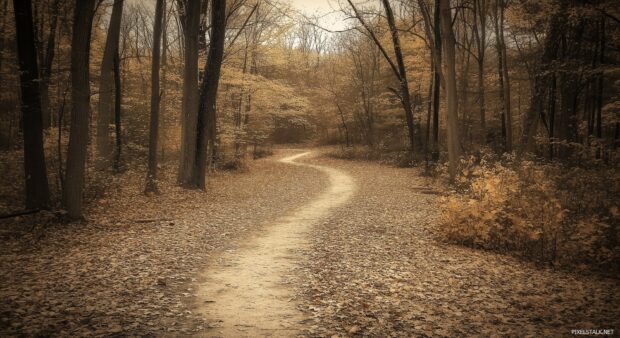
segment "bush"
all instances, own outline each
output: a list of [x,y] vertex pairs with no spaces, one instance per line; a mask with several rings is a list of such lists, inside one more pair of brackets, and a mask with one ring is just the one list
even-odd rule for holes
[[218,164],[217,168],[222,170],[229,171],[247,171],[248,167],[243,158],[239,157],[231,157],[229,158],[225,158],[221,160]]
[[273,155],[273,151],[271,148],[257,147],[253,152],[253,159],[258,159],[266,157],[271,156]]
[[377,161],[383,163],[400,167],[412,167],[416,165],[416,161],[412,156],[410,151],[399,149],[386,149],[382,147],[377,148],[366,146],[354,146],[350,147],[344,147],[335,149],[327,153],[328,156],[339,159],[352,160]]
[[457,191],[443,198],[444,208],[441,231],[444,237],[453,242],[474,247],[506,252],[513,252],[534,260],[568,266],[586,265],[603,269],[617,269],[620,265],[620,248],[618,239],[619,217],[617,198],[620,194],[620,175],[615,168],[601,168],[596,169],[566,168],[559,164],[536,164],[532,162],[515,162],[510,158],[495,160],[483,157],[479,161],[473,157],[463,163],[464,168],[457,183]]

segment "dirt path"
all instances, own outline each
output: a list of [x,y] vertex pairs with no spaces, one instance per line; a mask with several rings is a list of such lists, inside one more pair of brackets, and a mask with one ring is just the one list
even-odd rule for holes
[[292,251],[308,245],[307,236],[312,226],[328,215],[332,210],[346,202],[351,196],[355,188],[352,178],[340,171],[326,166],[314,165],[296,162],[299,158],[308,156],[312,152],[305,152],[281,159],[280,162],[297,166],[304,166],[319,170],[329,176],[330,188],[315,199],[290,214],[278,218],[261,233],[239,244],[237,248],[228,250],[215,257],[203,273],[203,280],[198,291],[198,312],[206,317],[211,326],[202,336],[218,337],[295,336],[301,331],[300,322],[306,318],[298,309],[294,297],[294,289],[286,284],[292,271],[298,264],[299,256]]

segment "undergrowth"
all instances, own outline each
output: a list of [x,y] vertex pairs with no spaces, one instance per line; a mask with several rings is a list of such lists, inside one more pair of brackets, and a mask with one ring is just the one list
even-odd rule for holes
[[333,158],[349,160],[377,161],[383,163],[400,167],[412,167],[416,165],[419,159],[414,159],[409,150],[399,149],[388,149],[384,147],[356,146],[346,147],[341,147],[327,152],[328,156]]
[[519,162],[508,156],[498,159],[488,154],[463,160],[461,173],[456,182],[456,190],[442,199],[443,209],[441,232],[444,238],[459,244],[502,252],[511,252],[536,261],[571,267],[594,268],[606,271],[618,272],[620,265],[620,251],[619,240],[620,214],[618,204],[620,193],[620,174],[616,167],[599,166],[595,169],[587,169],[580,167],[567,167],[558,163],[537,163],[530,161]]

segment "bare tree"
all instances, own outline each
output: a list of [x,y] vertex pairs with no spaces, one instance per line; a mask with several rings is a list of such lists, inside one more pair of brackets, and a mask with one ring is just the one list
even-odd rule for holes
[[114,0],[113,7],[107,34],[105,47],[102,59],[99,86],[99,97],[97,123],[97,134],[96,138],[97,152],[97,165],[99,169],[103,169],[107,168],[110,162],[112,152],[111,147],[109,127],[112,120],[113,105],[112,96],[114,93],[114,58],[118,52],[118,50],[124,0]]
[[504,22],[505,0],[497,0],[494,7],[495,11],[494,16],[496,43],[498,63],[499,86],[500,88],[499,94],[502,126],[502,134],[504,141],[504,147],[505,151],[510,152],[512,151],[512,124],[511,101],[510,79],[508,69],[506,51],[506,45],[504,39]]
[[382,2],[389,25],[395,56],[397,60],[395,64],[384,48],[373,30],[368,24],[351,0],[347,0],[354,12],[356,17],[368,33],[382,53],[399,82],[400,91],[392,90],[398,97],[403,107],[407,123],[410,148],[413,155],[415,135],[414,131],[413,110],[409,90],[408,82],[398,33],[392,9],[388,0],[382,0]]
[[90,86],[89,81],[90,77],[89,66],[90,40],[95,4],[95,0],[75,0],[75,6],[72,39],[71,44],[71,90],[72,108],[69,144],[67,156],[65,185],[63,192],[63,205],[67,209],[69,217],[75,219],[83,217],[82,210],[82,196],[85,180],[85,167],[89,134],[90,98]]
[[445,71],[446,95],[447,117],[447,127],[448,135],[447,139],[449,163],[449,171],[450,179],[453,181],[457,173],[460,150],[458,132],[458,101],[456,81],[455,48],[456,41],[453,33],[450,0],[440,0],[442,45],[446,55],[443,61]]
[[211,0],[211,37],[208,54],[201,86],[200,97],[200,102],[197,127],[196,150],[195,164],[192,176],[192,186],[202,189],[205,189],[208,150],[214,146],[212,136],[215,131],[215,121],[217,92],[223,58],[226,28],[226,1],[218,0]]
[[200,26],[200,12],[201,0],[177,0],[181,24],[183,32],[184,52],[183,88],[182,111],[182,129],[181,152],[178,176],[178,180],[181,185],[191,185],[192,181],[192,173],[194,169],[196,156],[196,138],[199,102],[198,77],[199,30]]
[[13,0],[16,27],[18,60],[20,73],[21,106],[24,140],[24,163],[26,194],[26,208],[47,208],[49,201],[49,190],[43,144],[43,136],[41,102],[41,98],[39,86],[39,76],[34,36],[32,13],[32,5],[30,0]]
[[165,5],[165,0],[157,0],[154,22],[153,35],[152,61],[151,72],[151,99],[150,122],[149,147],[148,166],[145,191],[147,193],[157,192],[157,164],[159,128],[159,108],[161,95],[160,92],[160,70],[162,27],[162,22]]

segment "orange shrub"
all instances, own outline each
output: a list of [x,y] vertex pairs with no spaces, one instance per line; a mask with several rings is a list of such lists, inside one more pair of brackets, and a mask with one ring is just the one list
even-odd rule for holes
[[510,158],[499,160],[483,156],[480,161],[473,157],[463,163],[463,170],[457,182],[457,190],[442,199],[444,205],[442,219],[441,234],[449,241],[474,247],[506,252],[513,252],[535,260],[571,266],[586,265],[606,269],[617,269],[620,262],[618,197],[620,192],[620,175],[616,168],[600,167],[596,169],[566,168],[559,164],[539,164],[525,161],[517,163]]

